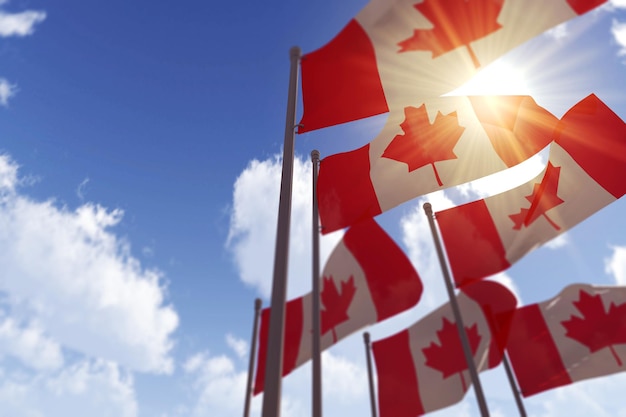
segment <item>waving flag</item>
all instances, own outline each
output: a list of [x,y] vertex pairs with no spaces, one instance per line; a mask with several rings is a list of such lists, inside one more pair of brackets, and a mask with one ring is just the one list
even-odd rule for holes
[[516,311],[511,326],[510,336],[507,347],[510,360],[523,396],[529,396],[550,389],[586,379],[626,371],[626,287],[603,287],[579,284],[566,287],[558,296],[544,302],[523,307]]
[[595,96],[591,95],[580,102],[564,115],[557,128],[546,169],[535,179],[512,190],[481,200],[435,213],[455,281],[459,285],[483,278],[506,269],[530,251],[566,231],[605,206],[624,195],[626,187],[626,124]]
[[371,0],[337,36],[322,48],[303,56],[301,64],[304,113],[299,131],[304,132],[355,120],[403,108],[417,97],[437,97],[453,90],[468,81],[478,70],[513,48],[557,25],[603,4],[605,0]]
[[[449,302],[402,332],[372,344],[378,378],[378,397],[380,417],[412,417],[452,405],[462,400],[471,383],[468,368]],[[482,281],[464,288],[457,298],[478,372],[497,366],[501,361],[510,320],[517,303],[515,296],[503,286],[491,281]]]
[[545,148],[552,139],[558,119],[527,96],[478,97],[447,97],[432,99],[417,107],[406,107],[401,114],[391,113],[384,130],[369,144],[354,151],[329,156],[321,161],[318,183],[318,202],[323,234],[348,226],[364,218],[373,217],[406,201],[430,192],[464,183],[518,164]]
[[[417,273],[404,253],[374,220],[370,219],[350,228],[334,250],[324,268],[321,287],[321,348],[325,349],[340,340],[365,326],[381,321],[416,305],[422,294],[422,283]],[[308,294],[290,301],[286,304],[283,372],[283,376],[288,374],[295,368],[311,359],[312,333],[312,295]],[[261,393],[263,389],[270,309],[263,309],[261,319],[257,372],[255,381],[254,394]]]

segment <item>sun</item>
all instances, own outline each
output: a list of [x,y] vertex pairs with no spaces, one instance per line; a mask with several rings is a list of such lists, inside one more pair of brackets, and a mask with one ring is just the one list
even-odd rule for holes
[[530,88],[526,81],[524,72],[516,68],[502,60],[498,60],[479,71],[475,76],[462,86],[445,95],[448,96],[487,95],[531,95]]

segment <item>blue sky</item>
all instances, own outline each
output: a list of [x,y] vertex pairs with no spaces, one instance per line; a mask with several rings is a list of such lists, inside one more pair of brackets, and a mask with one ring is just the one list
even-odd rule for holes
[[[305,53],[326,44],[365,4],[365,0],[317,1],[216,2],[0,0],[0,283],[0,415],[166,417],[241,416],[254,299],[261,296],[267,306],[270,286],[289,65],[289,48],[297,44]],[[587,94],[594,93],[626,120],[626,4],[621,0],[535,39],[506,55],[489,77],[504,72],[506,93],[530,94],[558,117]],[[570,282],[626,285],[625,201],[619,200],[544,247],[534,251],[500,277],[513,286],[525,304],[551,298]],[[371,140],[386,119],[382,116],[298,136],[289,295],[294,296],[310,290],[310,150],[320,149],[322,156],[355,148]],[[425,293],[418,307],[370,330],[374,341],[402,329],[446,300],[420,198],[381,215],[380,222],[408,253],[425,283]],[[358,333],[324,355],[325,416],[369,414],[362,339]],[[626,378],[623,374],[577,384],[525,400],[530,416],[626,416],[626,407],[619,400]],[[436,210],[491,194],[511,185],[512,178],[497,177],[427,197]],[[309,367],[305,366],[284,380],[284,416],[302,416],[310,414]],[[504,371],[500,368],[481,375],[493,416],[515,415],[513,398],[503,382]],[[431,414],[438,416],[478,416],[472,393],[459,405]],[[515,181],[523,182],[533,177],[544,162],[538,157],[514,173]],[[324,257],[330,252],[340,232],[322,238]],[[259,414],[260,400],[253,402],[254,416]]]

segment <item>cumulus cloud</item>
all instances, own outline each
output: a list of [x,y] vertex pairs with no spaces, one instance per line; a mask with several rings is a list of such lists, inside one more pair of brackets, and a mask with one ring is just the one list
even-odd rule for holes
[[[0,37],[5,37],[16,36],[20,37],[30,35],[33,33],[36,25],[44,21],[46,17],[46,13],[43,11],[39,11],[29,10],[16,13],[10,13],[0,10]],[[6,2],[2,2],[1,5]]]
[[9,99],[15,95],[17,91],[17,86],[11,83],[7,80],[3,78],[0,78],[0,105],[7,106]]
[[546,32],[546,36],[552,37],[553,38],[557,40],[559,40],[563,39],[568,36],[569,32],[568,31],[568,24],[566,23],[560,23],[562,24],[558,25],[551,29]]
[[17,375],[3,373],[0,384],[0,404],[2,404],[2,414],[14,417],[32,417],[36,416],[59,417],[88,415],[95,417],[117,416],[124,417],[136,417],[138,413],[132,377],[122,372],[116,364],[99,360],[94,362],[85,361],[79,362],[52,374],[25,375],[21,374]]
[[367,380],[367,373],[362,363],[358,365],[344,357],[333,354],[327,351],[322,353],[323,379],[323,393],[326,401],[334,401],[346,405],[350,405],[359,402],[367,402],[369,395]]
[[[195,417],[214,416],[218,415],[223,417],[238,416],[242,413],[244,404],[247,375],[246,371],[238,370],[234,361],[226,355],[211,356],[208,352],[201,352],[192,356],[184,363],[183,368],[187,374],[193,378],[192,386],[197,396],[197,400],[191,409],[188,415]],[[256,415],[260,410],[262,397],[258,396],[253,399],[251,408]]]
[[0,318],[0,358],[5,355],[10,355],[20,359],[24,365],[40,370],[57,369],[63,365],[63,356],[59,344],[46,336],[40,326],[35,323],[30,323],[26,325],[21,325],[11,318]]
[[227,334],[226,341],[228,345],[236,354],[240,358],[245,358],[249,355],[248,348],[248,344],[245,340],[237,338],[231,334]]
[[[115,361],[134,370],[156,372],[172,372],[173,363],[170,353],[173,343],[171,337],[178,324],[178,317],[173,307],[165,304],[166,291],[160,272],[143,268],[137,259],[132,256],[129,245],[110,230],[122,220],[123,212],[87,203],[74,210],[58,206],[52,201],[35,201],[20,193],[17,165],[6,155],[0,155],[0,269],[4,272],[0,278],[0,291],[6,294],[12,317],[6,335],[13,335],[16,344],[27,329],[42,341],[49,340],[48,352],[54,352],[54,343],[90,356]],[[15,322],[35,324],[19,329]]]
[[605,260],[605,272],[614,276],[615,281],[617,285],[626,285],[626,247],[620,246],[616,246],[612,248],[613,252],[611,256]]
[[615,40],[620,48],[618,55],[626,55],[626,23],[617,21],[618,20],[613,20],[611,31],[613,35]]
[[418,307],[430,310],[439,306],[447,300],[447,295],[444,284],[440,264],[436,252],[431,231],[428,220],[423,209],[424,202],[430,203],[434,213],[454,206],[453,202],[442,192],[437,192],[418,199],[412,210],[402,217],[400,222],[402,233],[402,241],[407,250],[407,254],[422,279],[424,286],[424,291]]
[[619,8],[626,8],[626,0],[611,0],[610,2],[612,6]]
[[[262,296],[268,297],[271,291],[279,195],[282,167],[282,160],[278,157],[261,161],[253,160],[239,176],[234,185],[232,209],[227,247],[232,253],[242,281],[256,288]],[[311,288],[311,272],[312,187],[311,183],[312,173],[310,161],[296,157],[294,163],[294,175],[289,263],[288,292],[290,297],[309,292]],[[336,232],[320,238],[320,249],[321,267],[336,244],[341,238],[342,232]]]

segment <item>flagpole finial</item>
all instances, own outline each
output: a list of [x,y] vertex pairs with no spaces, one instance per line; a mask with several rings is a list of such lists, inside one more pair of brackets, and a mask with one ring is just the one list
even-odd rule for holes
[[312,162],[318,161],[320,158],[320,152],[317,150],[312,150],[310,156],[311,154],[311,158]]
[[426,202],[425,204],[424,202],[423,208],[427,216],[431,217],[433,213],[432,211],[432,207],[430,203]]
[[364,332],[363,335],[364,340],[367,345],[371,344],[370,343],[370,333],[368,332]]
[[302,53],[301,52],[301,48],[298,46],[293,46],[290,50],[290,56],[293,58],[300,58]]
[[255,301],[254,307],[255,311],[257,311],[261,309],[262,305],[262,300],[260,298],[256,298]]

